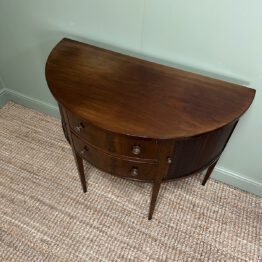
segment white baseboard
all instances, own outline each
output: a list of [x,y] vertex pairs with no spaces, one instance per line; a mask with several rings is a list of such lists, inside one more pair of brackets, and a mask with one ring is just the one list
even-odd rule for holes
[[[60,117],[58,106],[55,106],[32,97],[27,96],[19,92],[4,88],[0,92],[0,106],[2,106],[8,101],[12,101],[16,103],[20,104],[26,107],[34,109],[57,118],[61,118]],[[262,196],[262,184],[259,182],[253,180],[235,172],[222,167],[217,166],[213,172],[212,178],[241,189],[246,191],[257,195]]]
[[243,175],[227,169],[223,167],[222,167],[217,166],[214,170],[212,174],[212,178],[225,183],[232,186],[239,188],[250,193],[252,193],[259,196],[262,196],[262,183],[259,182],[246,177]]

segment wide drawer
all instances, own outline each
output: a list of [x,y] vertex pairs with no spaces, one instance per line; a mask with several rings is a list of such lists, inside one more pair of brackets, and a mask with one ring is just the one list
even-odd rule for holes
[[136,138],[124,135],[118,134],[113,133],[99,128],[91,124],[76,116],[70,112],[67,112],[71,130],[79,136],[93,145],[109,152],[117,154],[136,158],[151,159],[157,159],[157,141],[153,139]]
[[157,168],[157,164],[145,162],[137,161],[133,161],[119,158],[106,153],[102,151],[83,141],[76,136],[72,135],[73,142],[76,153],[93,165],[99,169],[105,172],[112,174],[116,176],[125,178],[136,179],[146,181],[153,181]]

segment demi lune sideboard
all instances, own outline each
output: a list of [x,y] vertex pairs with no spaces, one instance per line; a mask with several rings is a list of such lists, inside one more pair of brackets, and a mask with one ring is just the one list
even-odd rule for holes
[[52,51],[48,58],[46,65],[46,77],[50,90],[58,102],[61,114],[64,133],[72,148],[83,190],[87,191],[83,162],[83,158],[97,168],[118,177],[152,183],[152,194],[148,218],[151,220],[161,183],[194,174],[207,169],[203,184],[205,184],[224,149],[239,119],[252,103],[255,93],[254,89],[210,78],[136,58],[87,44],[68,39],[62,39]]

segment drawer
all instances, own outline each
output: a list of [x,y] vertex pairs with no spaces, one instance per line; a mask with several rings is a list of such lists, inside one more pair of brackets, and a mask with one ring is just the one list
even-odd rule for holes
[[104,152],[83,141],[76,136],[72,134],[73,143],[76,153],[86,160],[94,166],[103,171],[114,175],[120,177],[145,181],[153,181],[156,171],[158,165],[155,163],[150,163],[138,161],[134,161],[122,159],[111,155]]
[[71,130],[81,138],[85,140],[89,143],[95,146],[111,153],[122,155],[135,158],[150,159],[157,159],[157,141],[153,139],[149,139],[137,138],[124,135],[116,134],[99,128],[85,121],[71,113],[67,112]]

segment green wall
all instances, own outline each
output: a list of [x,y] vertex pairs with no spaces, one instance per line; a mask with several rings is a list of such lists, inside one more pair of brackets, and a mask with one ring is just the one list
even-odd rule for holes
[[223,0],[219,1],[211,0],[188,1],[176,0],[51,0],[41,1],[37,0],[0,0],[0,74],[6,88],[5,99],[9,99],[47,113],[57,116],[57,106],[46,85],[44,70],[46,59],[53,46],[65,36],[119,50],[152,60],[232,81],[247,83],[257,90],[256,98],[251,108],[241,120],[213,175],[216,178],[254,193],[262,195],[262,163],[261,159],[262,149],[260,142],[262,131],[262,97],[261,93],[262,85],[262,32],[261,28],[262,20],[261,12],[262,8],[262,1],[258,0]]
[[4,89],[4,85],[2,80],[0,76],[0,95],[2,93]]
[[5,104],[7,101],[6,93],[5,91],[4,84],[1,78],[1,75],[0,78],[0,106]]

